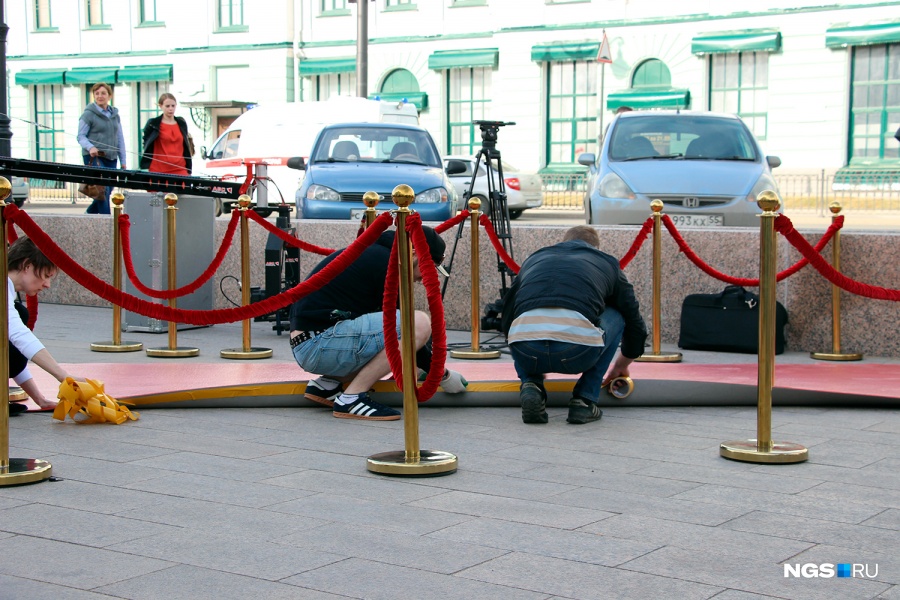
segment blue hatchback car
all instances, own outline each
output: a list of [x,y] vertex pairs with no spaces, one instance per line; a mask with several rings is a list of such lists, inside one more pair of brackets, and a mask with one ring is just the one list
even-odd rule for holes
[[[379,210],[396,208],[391,199],[392,190],[399,184],[410,185],[416,194],[412,208],[427,221],[446,221],[457,213],[458,196],[444,169],[439,151],[427,130],[416,126],[388,123],[343,123],[326,126],[316,137],[308,162],[300,158],[292,158],[287,165],[307,172],[296,194],[297,217],[305,219],[360,219],[366,207],[361,200],[365,192],[374,191],[383,197]],[[465,165],[448,165],[448,170],[452,172]]]

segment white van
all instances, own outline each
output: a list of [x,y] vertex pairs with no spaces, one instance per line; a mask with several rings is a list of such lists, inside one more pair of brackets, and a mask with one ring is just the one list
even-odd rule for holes
[[[418,125],[418,112],[414,104],[382,101],[348,96],[337,96],[325,101],[260,105],[240,115],[208,150],[201,148],[201,160],[196,161],[192,174],[232,181],[246,181],[249,166],[252,173],[256,173],[256,164],[265,165],[268,181],[261,181],[250,191],[265,217],[271,211],[263,208],[284,202],[293,206],[295,193],[304,174],[286,166],[288,158],[298,156],[307,158],[316,135],[325,125],[350,120],[361,122],[385,122]],[[223,210],[228,213],[236,202],[227,200],[222,203]]]

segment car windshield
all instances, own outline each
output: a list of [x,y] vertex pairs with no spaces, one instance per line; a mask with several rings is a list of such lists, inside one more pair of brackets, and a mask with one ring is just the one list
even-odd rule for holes
[[740,120],[678,114],[680,115],[643,115],[639,117],[621,118],[617,123],[610,139],[608,150],[609,159],[615,161],[655,159],[714,160],[758,160],[757,152],[750,133]]
[[312,157],[313,162],[366,162],[419,164],[439,167],[441,163],[437,151],[426,132],[408,129],[384,127],[337,127],[325,129]]

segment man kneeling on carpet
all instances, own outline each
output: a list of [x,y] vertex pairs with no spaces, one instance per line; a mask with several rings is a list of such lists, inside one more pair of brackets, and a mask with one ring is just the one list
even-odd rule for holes
[[[378,420],[399,420],[401,412],[372,400],[368,393],[375,383],[391,372],[384,341],[382,304],[385,284],[395,232],[386,231],[352,263],[322,288],[298,300],[291,308],[291,345],[293,354],[299,366],[308,372],[321,376],[307,384],[305,398],[332,408],[334,416],[340,418]],[[416,361],[418,368],[428,371],[431,363],[430,337],[431,321],[427,313],[416,310],[414,314]],[[439,270],[444,257],[445,243],[431,227],[423,226],[430,253]],[[457,372],[446,370],[440,386],[445,393],[460,393],[466,391],[467,381]],[[331,254],[316,266],[310,276],[318,272],[338,256],[340,250]],[[414,264],[414,280],[420,281],[421,277],[416,260]],[[400,336],[400,320],[398,315],[397,331]]]
[[[616,378],[628,376],[630,363],[643,353],[647,332],[633,288],[620,268],[617,259],[599,250],[599,235],[592,227],[582,225],[571,228],[564,234],[564,242],[540,249],[526,259],[504,299],[502,320],[517,374],[521,380],[520,397],[523,423],[548,423],[544,377],[546,373],[580,374],[568,410],[567,423],[582,424],[600,419],[603,413],[598,405],[601,388]],[[607,373],[621,342],[621,353]]]

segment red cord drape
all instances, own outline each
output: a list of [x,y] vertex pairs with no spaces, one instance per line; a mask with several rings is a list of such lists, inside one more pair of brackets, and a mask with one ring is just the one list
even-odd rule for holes
[[520,267],[507,252],[500,241],[496,233],[490,220],[487,215],[482,214],[479,221],[487,234],[499,257],[511,270],[515,274],[519,273]]
[[625,269],[627,266],[633,259],[653,229],[653,217],[649,217],[643,224],[631,246],[624,256],[620,259],[619,264],[621,269]]
[[470,216],[470,212],[467,210],[463,210],[462,212],[448,220],[434,227],[435,232],[439,234],[443,233],[464,220]]
[[308,252],[325,256],[329,255],[336,250],[320,247],[301,240],[290,235],[286,232],[268,221],[252,210],[248,212],[248,217],[252,220],[263,226],[266,230],[275,235],[291,246],[295,247]]
[[[29,317],[28,321],[26,325],[30,330],[34,330],[38,316],[38,311],[39,303],[37,295],[32,296],[26,296],[26,307],[28,311]],[[7,225],[7,234],[8,244],[10,245],[18,239],[18,235],[12,222],[8,220]]]

